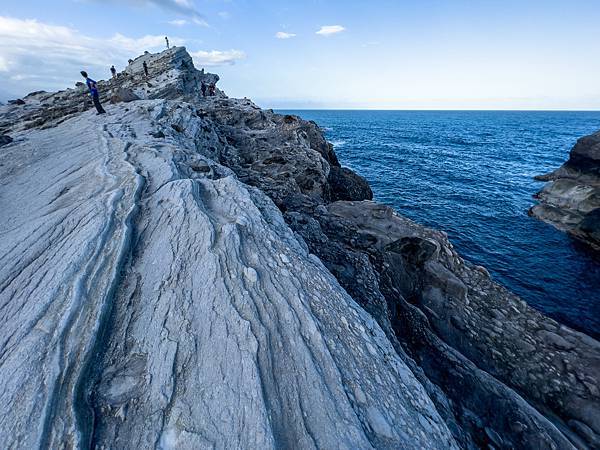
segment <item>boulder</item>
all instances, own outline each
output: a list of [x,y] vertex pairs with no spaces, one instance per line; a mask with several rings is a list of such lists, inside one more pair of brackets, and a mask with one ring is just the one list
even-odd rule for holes
[[349,169],[335,166],[331,168],[328,179],[329,184],[331,188],[331,201],[346,200],[350,201],[355,200],[359,201],[364,200],[372,200],[373,194],[367,181],[361,176]]
[[134,93],[132,89],[124,88],[117,88],[112,94],[110,100],[111,103],[114,104],[122,102],[125,103],[131,102],[136,100],[140,100],[140,97]]
[[539,181],[545,181],[549,182],[533,197],[540,202],[529,210],[529,214],[552,225],[593,248],[600,251],[600,226],[597,221],[600,213],[600,132],[581,138],[571,150],[568,161],[558,169],[548,174],[535,177]]
[[0,135],[0,147],[7,145],[13,141],[13,140],[10,136],[6,135]]

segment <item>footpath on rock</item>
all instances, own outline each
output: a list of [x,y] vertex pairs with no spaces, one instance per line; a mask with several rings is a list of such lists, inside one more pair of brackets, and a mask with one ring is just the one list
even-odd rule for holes
[[[248,99],[231,99],[218,89],[214,97],[201,96],[200,83],[217,83],[218,76],[196,70],[186,49],[180,47],[139,57],[117,79],[98,83],[108,114],[97,117],[86,103],[83,87],[52,93],[38,92],[0,110],[0,190],[0,402],[0,447],[5,448],[480,448],[564,449],[600,447],[600,343],[539,313],[492,280],[486,270],[460,258],[443,232],[423,228],[375,201],[365,179],[342,166],[316,123],[259,109]],[[147,80],[141,68],[145,60],[151,72]]]

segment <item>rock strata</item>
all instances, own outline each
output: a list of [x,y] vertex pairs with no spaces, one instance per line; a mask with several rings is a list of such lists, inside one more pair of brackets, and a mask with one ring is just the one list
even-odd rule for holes
[[[30,94],[24,104],[0,108],[0,131],[15,138],[0,150],[0,383],[0,401],[7,406],[0,415],[0,443],[3,448],[411,448],[484,448],[563,449],[595,447],[600,433],[600,343],[540,314],[490,279],[486,270],[460,258],[443,232],[423,228],[375,201],[365,179],[342,166],[316,123],[259,109],[249,100],[228,99],[220,90],[215,97],[201,97],[198,82],[218,82],[218,76],[197,71],[183,47],[137,58],[117,80],[99,83],[104,96],[126,89],[140,99],[105,106],[109,114],[99,118],[83,103],[84,89]],[[144,60],[151,70],[147,79],[140,70]]]
[[531,208],[530,214],[546,222],[567,233],[595,249],[600,250],[600,132],[581,138],[571,151],[568,161],[558,169],[546,175],[537,176],[536,180],[548,182],[544,187],[535,197],[540,203]]

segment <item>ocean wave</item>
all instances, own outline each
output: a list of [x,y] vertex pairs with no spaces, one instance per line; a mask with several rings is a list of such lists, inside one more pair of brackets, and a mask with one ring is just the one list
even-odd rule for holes
[[496,279],[532,305],[547,313],[556,312],[568,324],[597,337],[600,326],[600,310],[596,301],[600,287],[600,263],[573,243],[566,234],[527,216],[527,212],[532,205],[531,197],[541,186],[532,179],[535,174],[546,173],[562,164],[569,149],[578,138],[598,128],[599,113],[460,112],[390,112],[383,116],[378,112],[341,112],[334,114],[313,111],[307,116],[328,131],[326,135],[336,149],[341,164],[366,177],[371,182],[376,199],[397,208],[416,222],[448,231],[457,249],[470,259],[486,267]]
[[329,142],[334,146],[335,150],[336,149],[340,148],[346,145],[347,142],[344,140],[333,140]]

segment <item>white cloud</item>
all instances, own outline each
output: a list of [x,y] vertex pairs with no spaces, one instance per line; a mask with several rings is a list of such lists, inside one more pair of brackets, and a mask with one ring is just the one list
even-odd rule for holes
[[7,60],[2,56],[0,54],[0,72],[8,72],[9,69]]
[[[159,51],[165,48],[164,35],[150,35],[134,38],[118,33],[106,39],[90,37],[73,28],[45,23],[35,20],[24,20],[0,16],[0,85],[3,91],[18,96],[34,90],[57,90],[72,86],[80,78],[79,71],[86,70],[92,78],[101,79],[110,77],[109,67],[114,64],[119,71],[126,66],[128,58],[134,58],[146,51]],[[209,66],[232,64],[245,56],[243,52],[236,50],[227,51],[195,52],[195,58],[199,63]],[[183,45],[186,41],[174,36],[168,38],[173,45]]]
[[172,20],[168,22],[169,24],[174,26],[181,27],[187,25],[189,22],[187,20],[181,19],[175,19],[177,20]]
[[278,39],[289,39],[297,36],[293,33],[289,33],[280,31],[281,32],[277,32],[275,36]]
[[190,52],[191,56],[192,56],[197,67],[208,66],[214,66],[233,65],[237,61],[245,58],[246,56],[244,52],[237,50],[220,51],[216,50],[209,51],[204,51]]
[[320,30],[316,32],[316,34],[324,36],[329,36],[340,33],[346,30],[344,26],[338,25],[330,25],[328,26],[322,26]]
[[222,11],[217,14],[223,19],[226,20],[230,18],[231,16],[229,12],[225,11]]
[[199,26],[205,27],[209,27],[209,25],[205,20],[198,16],[199,17],[194,17],[192,20],[193,23]]
[[96,3],[114,3],[120,5],[125,3],[134,6],[153,6],[183,14],[190,14],[199,15],[199,13],[192,1],[188,0],[87,0]]
[[125,3],[133,6],[142,7],[153,6],[176,13],[189,18],[194,23],[201,26],[208,26],[208,24],[202,15],[191,0],[86,0],[97,3],[113,3],[119,5],[119,6]]

